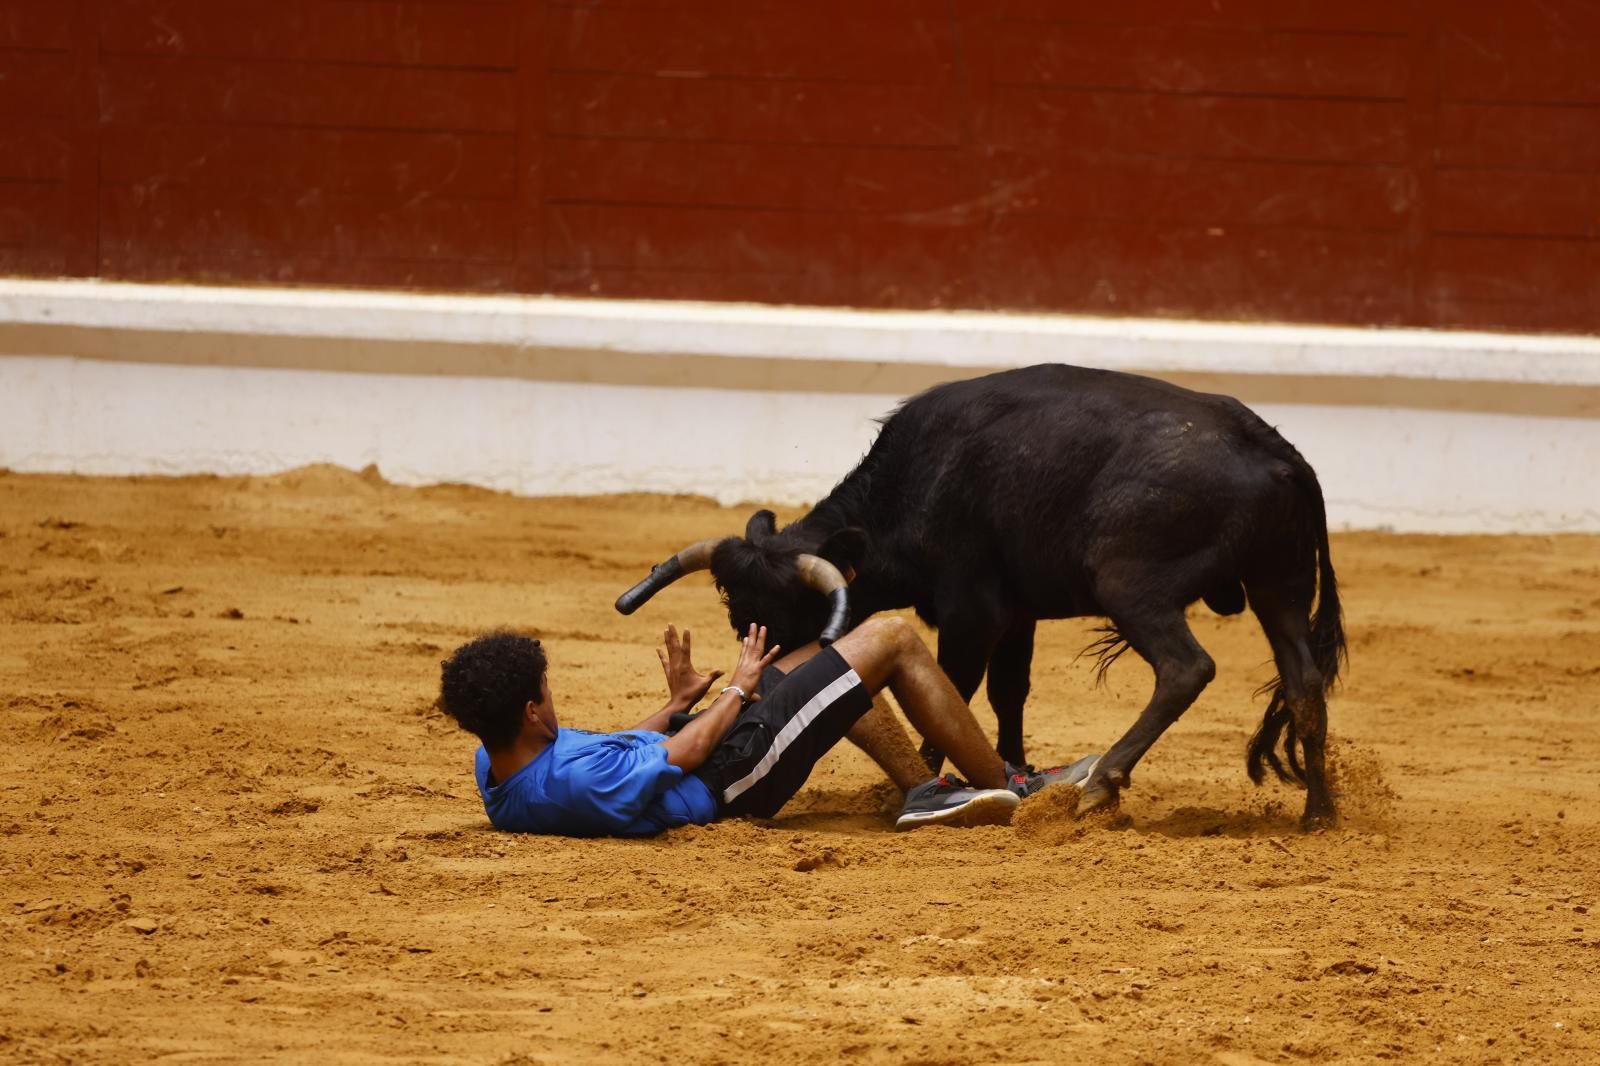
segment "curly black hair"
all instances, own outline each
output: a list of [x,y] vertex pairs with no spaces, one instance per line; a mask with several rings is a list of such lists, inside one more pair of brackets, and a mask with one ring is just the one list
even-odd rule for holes
[[477,736],[488,749],[506,748],[519,733],[526,703],[540,699],[548,661],[539,640],[503,630],[482,635],[457,649],[449,659],[442,661],[439,707],[463,729]]

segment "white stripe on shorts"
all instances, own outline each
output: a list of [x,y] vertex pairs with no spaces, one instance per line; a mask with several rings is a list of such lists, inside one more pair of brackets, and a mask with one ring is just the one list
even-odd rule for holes
[[851,669],[827,685],[814,696],[784,725],[775,738],[772,746],[750,773],[724,790],[723,803],[728,804],[757,784],[767,775],[785,751],[813,720],[844,694],[862,683],[855,670]]

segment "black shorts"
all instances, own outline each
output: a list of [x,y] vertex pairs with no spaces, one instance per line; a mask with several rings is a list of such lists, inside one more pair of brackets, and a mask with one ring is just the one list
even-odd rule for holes
[[819,758],[837,744],[872,704],[871,694],[842,656],[830,646],[786,676],[775,671],[762,678],[761,700],[744,706],[734,724],[696,773],[708,787],[719,804],[719,815],[771,817],[802,787]]

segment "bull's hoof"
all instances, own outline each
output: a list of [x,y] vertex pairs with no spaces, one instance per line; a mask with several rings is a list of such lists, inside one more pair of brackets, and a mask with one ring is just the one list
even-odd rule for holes
[[1300,824],[1301,831],[1306,833],[1335,828],[1338,824],[1338,816],[1336,811],[1331,809],[1317,811],[1307,810],[1302,817]]
[[1081,791],[1075,811],[1075,817],[1082,818],[1093,813],[1114,811],[1119,807],[1120,791],[1102,780],[1086,782]]

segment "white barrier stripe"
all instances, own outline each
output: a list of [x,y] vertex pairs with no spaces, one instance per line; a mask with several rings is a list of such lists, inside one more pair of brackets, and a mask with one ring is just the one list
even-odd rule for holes
[[851,669],[830,683],[803,706],[785,725],[777,735],[772,746],[750,773],[724,790],[723,801],[730,804],[738,797],[760,782],[778,762],[783,753],[817,717],[843,695],[862,683],[855,670]]
[[[1555,385],[1600,385],[1600,337],[1540,336],[1478,332],[1256,324],[964,311],[903,312],[682,302],[589,300],[551,297],[468,296],[339,290],[251,289],[102,282],[0,279],[0,325],[60,332],[110,330],[373,341],[401,344],[485,345],[504,349],[510,359],[528,351],[614,352],[667,359],[687,355],[965,367],[976,371],[1054,361],[1130,371],[1304,376],[1389,377],[1462,381],[1507,381]],[[20,354],[78,354],[29,348]]]

